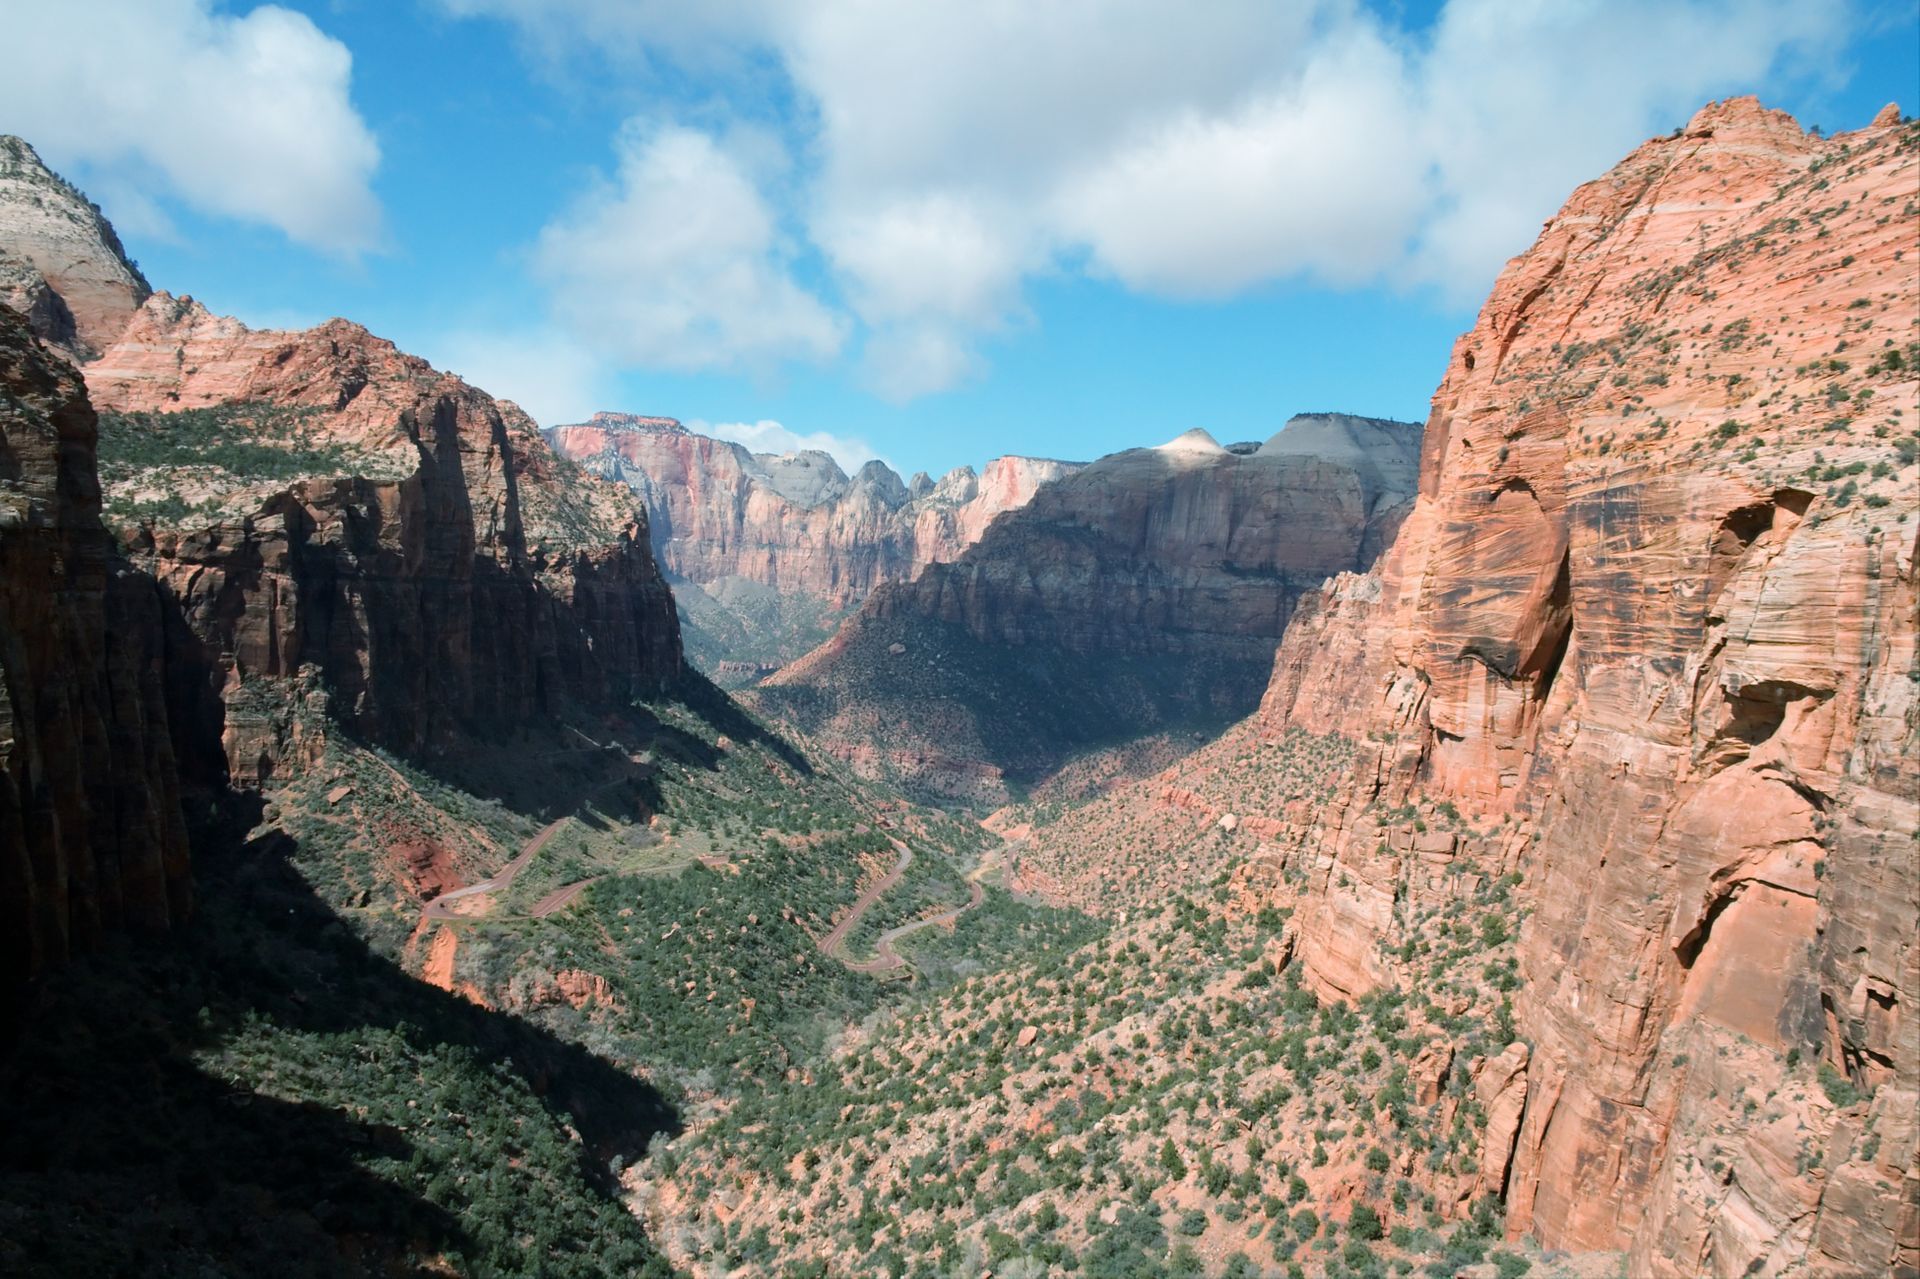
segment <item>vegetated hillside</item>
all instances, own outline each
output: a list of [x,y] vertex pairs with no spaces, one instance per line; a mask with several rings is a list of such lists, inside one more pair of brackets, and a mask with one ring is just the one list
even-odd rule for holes
[[[985,833],[841,776],[743,714],[721,692],[689,673],[647,698],[573,697],[487,733],[445,733],[428,750],[390,750],[358,733],[318,671],[284,687],[240,651],[222,718],[165,715],[173,644],[192,654],[197,621],[153,579],[114,559],[97,511],[92,414],[74,371],[49,359],[8,311],[4,440],[25,465],[0,542],[9,570],[4,653],[16,702],[5,777],[9,895],[26,946],[8,973],[0,1156],[0,1262],[9,1273],[464,1273],[477,1275],[663,1273],[643,1225],[623,1207],[622,1171],[683,1122],[804,1069],[838,1028],[922,991],[1098,930],[1083,915],[1019,904],[982,880]],[[204,448],[224,467],[237,422],[287,420],[251,409],[118,423],[111,429],[215,437]],[[225,767],[235,728],[268,720],[286,749],[235,789]],[[937,914],[948,931],[909,967],[871,963],[880,934]],[[20,978],[84,948],[102,952],[22,990]],[[172,924],[172,940],[114,940],[112,929]],[[196,909],[186,910],[184,851],[191,834]],[[911,873],[881,892],[883,877],[911,847]],[[23,801],[50,786],[56,813]]]
[[1511,1116],[1513,1063],[1524,1059],[1509,1017],[1514,909],[1508,881],[1480,883],[1464,919],[1424,917],[1420,964],[1432,979],[1419,993],[1381,992],[1353,1005],[1318,1001],[1289,965],[1286,914],[1224,874],[1190,894],[1168,896],[1098,941],[963,983],[937,1002],[861,1027],[809,1076],[753,1095],[678,1139],[646,1165],[638,1201],[677,1261],[708,1257],[752,1273],[1193,1275],[1372,1274],[1430,1263],[1440,1275],[1492,1258],[1502,1275],[1522,1272],[1526,1249],[1500,1251],[1497,1163],[1486,1156]]
[[673,419],[601,412],[585,423],[552,427],[544,432],[557,451],[598,475],[628,485],[648,510],[656,552],[676,589],[689,659],[726,687],[747,687],[828,638],[847,614],[882,583],[908,580],[929,563],[948,561],[977,540],[997,515],[1027,503],[1041,484],[1076,471],[1079,464],[1012,456],[994,459],[981,474],[962,466],[935,481],[922,472],[905,481],[882,461],[870,461],[851,478],[824,452],[754,453],[737,444],[693,433]]
[[30,145],[16,136],[0,134],[0,303],[22,314],[33,331],[62,355],[74,359],[92,358],[118,337],[130,317],[152,291],[96,204],[45,165]]
[[[0,746],[0,819],[13,952],[4,980],[6,1114],[0,1116],[0,1267],[11,1273],[660,1273],[657,1254],[621,1201],[620,1171],[691,1114],[785,1075],[849,1019],[1095,927],[1078,914],[1019,905],[983,882],[982,833],[825,769],[682,668],[671,606],[631,495],[554,457],[522,414],[341,320],[297,334],[257,332],[156,294],[86,374],[116,409],[99,422],[78,377],[10,308],[0,318],[0,434],[15,465],[0,480],[8,734]],[[888,965],[868,949],[920,917],[942,918],[949,934],[917,965]],[[102,473],[125,552],[100,523]],[[885,879],[912,848],[911,874]]]
[[1142,736],[1217,731],[1255,706],[1296,600],[1332,573],[1365,566],[1388,541],[1413,492],[1419,431],[1411,425],[1333,415],[1304,415],[1264,444],[1223,448],[1199,430],[1161,446],[1115,454],[1041,489],[1030,504],[1001,518],[962,557],[877,592],[836,638],[756,691],[755,704],[795,724],[866,776],[889,780],[924,796],[998,804],[1090,752],[1125,748]]
[[[1917,1263],[1909,1202],[1920,1075],[1916,1020],[1914,839],[1920,826],[1920,719],[1914,682],[1920,370],[1920,130],[1890,109],[1863,132],[1822,139],[1746,98],[1714,105],[1581,190],[1504,274],[1434,398],[1419,502],[1376,574],[1341,577],[1294,619],[1260,713],[1212,751],[1071,813],[1038,812],[1015,879],[1084,903],[1143,894],[1113,863],[1137,867],[1148,886],[1244,860],[1290,917],[1301,980],[1324,998],[1423,990],[1421,912],[1463,913],[1471,885],[1517,875],[1521,914],[1514,1021],[1526,1052],[1491,1156],[1503,1162],[1508,1231],[1556,1248],[1623,1248],[1633,1275],[1901,1273]],[[1155,859],[1133,833],[1151,822],[1177,853]]]

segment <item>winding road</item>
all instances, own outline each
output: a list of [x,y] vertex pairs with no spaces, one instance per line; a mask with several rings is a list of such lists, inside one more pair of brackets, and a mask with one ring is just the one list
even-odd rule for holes
[[[848,935],[883,895],[898,885],[914,858],[912,850],[896,839],[899,857],[893,868],[861,893],[848,913],[816,944],[820,952],[841,962],[851,971],[868,974],[892,972],[908,965],[894,945],[901,938],[928,927],[953,925],[963,914],[980,906],[985,897],[980,877],[987,869],[984,865],[966,875],[970,891],[969,901],[942,913],[903,924],[883,932],[876,941],[874,958],[854,961],[843,953]],[[571,818],[564,816],[542,828],[525,843],[520,852],[495,875],[471,885],[446,892],[424,905],[422,919],[450,919],[458,917],[449,905],[456,900],[506,890],[525,867]],[[545,918],[570,905],[587,888],[607,876],[603,874],[563,885],[539,899],[528,912],[532,918]],[[654,868],[656,872],[682,869],[696,859],[684,863]]]
[[984,867],[967,875],[971,898],[967,903],[937,915],[912,921],[885,931],[877,940],[874,957],[866,960],[852,960],[843,953],[846,937],[882,895],[896,886],[913,859],[912,850],[895,840],[901,856],[894,868],[862,893],[851,910],[818,944],[820,952],[840,961],[851,971],[868,974],[876,974],[898,970],[908,963],[893,945],[900,938],[930,926],[951,926],[967,911],[977,908],[984,900],[984,890],[979,878]]
[[984,899],[984,890],[980,882],[969,877],[970,900],[965,904],[938,915],[913,921],[886,931],[877,940],[875,958],[863,961],[844,961],[852,971],[871,974],[896,970],[908,962],[894,947],[894,941],[928,926],[951,926],[966,912],[978,907]]
[[893,869],[862,892],[847,915],[828,932],[816,945],[823,954],[846,962],[840,953],[847,935],[879,898],[897,884],[913,860],[913,852],[895,840],[900,853],[899,860]]
[[442,894],[427,903],[423,911],[423,918],[455,918],[447,904],[462,898],[499,891],[509,887],[520,872],[570,819],[563,817],[545,826],[527,841],[520,852],[492,877],[474,884]]

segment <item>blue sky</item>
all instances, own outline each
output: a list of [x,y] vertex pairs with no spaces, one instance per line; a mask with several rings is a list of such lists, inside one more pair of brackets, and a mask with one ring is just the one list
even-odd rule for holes
[[260,325],[302,325],[343,314],[555,422],[601,407],[675,415],[772,446],[803,440],[933,473],[1009,451],[1084,458],[1202,426],[1224,440],[1266,437],[1296,411],[1330,409],[1419,419],[1446,359],[1505,257],[1521,250],[1572,188],[1712,98],[1745,91],[1831,130],[1858,127],[1889,99],[1915,110],[1920,34],[1911,3],[1828,5],[1759,0],[1405,4],[1060,0],[1059,4],[717,1],[693,7],[650,0],[67,0],[0,0],[0,21],[26,51],[0,95],[0,130],[20,132],[102,204],[155,284]]

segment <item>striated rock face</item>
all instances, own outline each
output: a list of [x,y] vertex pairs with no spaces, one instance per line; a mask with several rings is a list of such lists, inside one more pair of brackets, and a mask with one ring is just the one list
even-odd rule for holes
[[234,406],[297,410],[302,444],[324,464],[311,478],[258,480],[220,488],[215,522],[147,523],[131,535],[130,551],[174,597],[197,643],[236,779],[262,780],[283,760],[311,753],[309,695],[337,721],[374,741],[408,753],[444,747],[457,737],[555,710],[564,702],[619,701],[675,680],[681,657],[671,595],[652,558],[643,514],[621,490],[594,481],[551,453],[526,415],[341,319],[298,333],[254,331],[185,300],[157,293],[88,372],[101,408],[148,412]]
[[1001,518],[955,562],[930,566],[915,581],[881,588],[835,640],[772,679],[762,698],[860,767],[956,797],[998,799],[1006,779],[1036,781],[1077,753],[1169,727],[1226,723],[1255,707],[1296,601],[1330,574],[1365,567],[1391,536],[1414,490],[1420,433],[1414,425],[1332,415],[1300,416],[1264,445],[1225,448],[1194,430],[1165,445],[1115,454],[1040,490],[1028,505]]
[[36,334],[74,359],[90,358],[114,340],[151,289],[96,206],[44,164],[31,146],[16,136],[0,135],[0,302],[24,314]]
[[928,563],[949,560],[975,541],[998,514],[1026,504],[1042,484],[1080,469],[1078,464],[1012,456],[995,459],[981,477],[962,467],[934,483],[919,475],[912,490],[883,463],[869,463],[850,479],[827,454],[808,450],[784,456],[752,453],[740,445],[688,432],[675,420],[599,412],[589,423],[549,428],[545,433],[558,452],[596,473],[627,484],[646,502],[661,562],[676,576],[698,584],[738,577],[817,597],[839,607],[858,603],[884,582],[909,579]]
[[1748,98],[1717,104],[1576,192],[1530,250],[1509,264],[1435,396],[1423,452],[1419,501],[1377,574],[1339,579],[1288,632],[1258,721],[1269,738],[1296,730],[1348,738],[1357,757],[1332,801],[1288,825],[1285,836],[1313,854],[1295,929],[1309,979],[1336,995],[1399,982],[1406,895],[1427,850],[1386,836],[1394,804],[1446,802],[1476,833],[1447,853],[1480,874],[1523,876],[1518,1031],[1530,1049],[1479,1082],[1489,1115],[1489,1186],[1506,1188],[1509,1230],[1556,1248],[1629,1249],[1628,1273],[1651,1276],[1912,1273],[1916,1257],[1914,1112],[1920,1103],[1920,875],[1920,706],[1914,677],[1920,337],[1920,131],[1887,112],[1870,129],[1824,141]]
[[151,582],[125,568],[100,522],[94,463],[95,418],[77,373],[40,347],[21,314],[0,305],[0,940],[0,977],[29,976],[95,944],[107,931],[165,929],[188,910],[187,841],[166,704],[160,600]]
[[998,514],[1027,504],[1041,485],[1079,470],[1078,464],[1011,456],[991,461],[982,475],[961,467],[936,483],[919,474],[910,486],[882,462],[870,462],[851,478],[826,453],[755,454],[736,444],[688,432],[674,419],[602,412],[586,423],[549,428],[545,433],[558,452],[597,474],[627,485],[645,502],[660,562],[683,590],[683,609],[704,640],[702,656],[710,669],[723,662],[773,667],[817,645],[845,613],[885,583],[908,580],[930,563],[949,561],[979,538]]

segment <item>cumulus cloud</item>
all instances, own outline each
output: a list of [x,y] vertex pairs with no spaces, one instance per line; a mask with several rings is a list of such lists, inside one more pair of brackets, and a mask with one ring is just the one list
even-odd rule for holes
[[209,0],[64,0],[60,3],[7,3],[3,20],[10,46],[32,55],[13,57],[0,81],[0,122],[30,140],[56,167],[78,174],[110,199],[123,194],[130,225],[164,233],[164,209],[139,193],[157,190],[203,212],[273,226],[300,244],[348,257],[379,246],[382,212],[369,184],[379,160],[379,144],[350,101],[351,54],[302,15],[268,4],[239,16],[216,12]]
[[557,316],[568,330],[605,358],[682,371],[765,367],[785,358],[824,359],[837,353],[846,334],[843,319],[794,279],[775,213],[740,160],[705,132],[634,120],[617,140],[618,166],[616,176],[584,194],[543,231],[534,252],[535,271],[551,291]]
[[686,426],[694,432],[737,443],[756,453],[784,454],[805,450],[813,450],[827,453],[850,475],[870,461],[885,461],[865,440],[839,436],[823,431],[805,433],[795,432],[777,420],[763,419],[755,422],[709,423],[697,420],[686,422]]
[[463,332],[428,341],[422,349],[424,357],[494,396],[514,401],[544,426],[578,422],[619,399],[616,380],[611,368],[562,334],[540,330],[516,332]]
[[[1389,265],[1466,303],[1483,294],[1503,261],[1526,248],[1539,228],[1580,182],[1596,177],[1637,142],[1686,121],[1709,97],[1756,88],[1781,63],[1815,63],[1831,55],[1847,24],[1847,8],[1766,0],[1695,0],[1686,4],[1644,0],[1534,5],[1498,0],[1451,0],[1441,17],[1430,50],[1412,66],[1421,98],[1415,126],[1433,178],[1422,198],[1420,232],[1404,263]],[[1490,66],[1501,70],[1492,82],[1475,72]]]
[[[979,372],[979,342],[1023,316],[1023,286],[1043,273],[1086,269],[1146,295],[1219,298],[1292,278],[1335,287],[1435,287],[1457,302],[1483,295],[1504,259],[1522,250],[1577,182],[1598,174],[1644,137],[1682,122],[1703,101],[1827,59],[1853,20],[1851,9],[1768,0],[1449,0],[1428,28],[1406,30],[1357,0],[1226,0],[1186,7],[1155,0],[935,0],[909,5],[863,0],[787,5],[745,1],[673,14],[607,0],[441,0],[460,11],[505,17],[549,49],[571,42],[667,59],[722,45],[779,70],[798,105],[782,122],[805,169],[784,212],[820,252],[863,337],[861,362],[871,384],[897,398],[943,388]],[[768,97],[760,90],[739,112],[765,113]]]
[[1297,82],[1251,98],[1231,113],[1183,112],[1060,183],[1051,211],[1066,234],[1090,247],[1096,264],[1137,290],[1175,297],[1224,297],[1257,283],[1297,274],[1336,284],[1363,283],[1400,255],[1416,223],[1427,175],[1409,123],[1415,111],[1400,77],[1401,58],[1372,31],[1357,28],[1336,45],[1317,52]]

